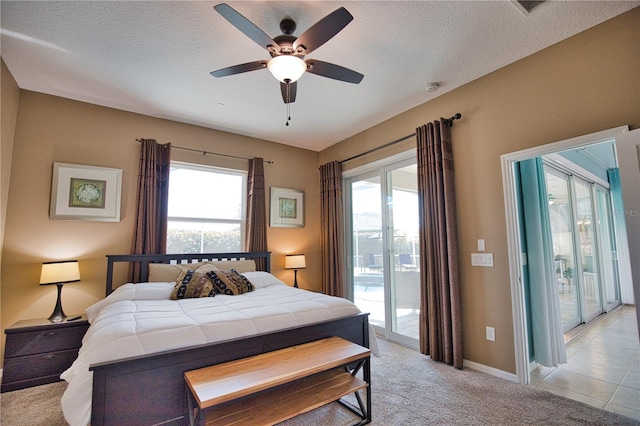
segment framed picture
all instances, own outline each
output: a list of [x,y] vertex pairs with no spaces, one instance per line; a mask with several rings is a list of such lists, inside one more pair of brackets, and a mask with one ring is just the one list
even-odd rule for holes
[[304,227],[304,192],[299,190],[274,187],[271,187],[270,227]]
[[54,163],[50,209],[50,219],[59,220],[72,220],[116,222],[120,222],[121,185],[122,181],[122,170],[109,168],[61,163]]

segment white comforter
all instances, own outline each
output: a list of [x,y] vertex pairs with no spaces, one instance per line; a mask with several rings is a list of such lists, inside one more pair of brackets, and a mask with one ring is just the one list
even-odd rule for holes
[[175,301],[168,299],[174,283],[124,284],[109,296],[88,308],[86,312],[91,325],[86,333],[77,360],[61,376],[69,385],[62,398],[62,407],[66,420],[73,426],[84,426],[90,423],[92,387],[92,372],[88,371],[89,366],[96,363],[251,335],[356,314],[361,312],[355,305],[345,299],[292,288],[272,275],[264,272],[250,272],[244,274],[257,288],[252,292],[237,296],[216,295],[212,298],[187,299]]

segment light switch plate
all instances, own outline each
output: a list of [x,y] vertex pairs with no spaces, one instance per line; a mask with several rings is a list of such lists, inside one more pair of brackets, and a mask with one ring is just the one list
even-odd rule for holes
[[494,267],[493,258],[493,253],[471,253],[471,262],[472,266],[490,267]]

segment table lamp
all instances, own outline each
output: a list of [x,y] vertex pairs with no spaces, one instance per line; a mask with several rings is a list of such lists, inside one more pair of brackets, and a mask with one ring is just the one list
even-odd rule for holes
[[79,269],[77,260],[70,260],[66,261],[44,262],[42,266],[40,281],[40,285],[48,285],[57,284],[57,301],[53,312],[49,318],[49,321],[56,323],[64,321],[67,317],[62,309],[61,296],[62,286],[66,283],[76,282],[80,281]]
[[297,273],[298,269],[306,269],[305,254],[296,254],[294,255],[286,255],[285,264],[285,269],[294,269],[294,287],[298,289],[297,277]]

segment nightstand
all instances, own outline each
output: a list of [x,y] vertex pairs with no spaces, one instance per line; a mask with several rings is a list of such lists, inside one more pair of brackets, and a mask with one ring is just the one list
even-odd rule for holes
[[46,319],[36,319],[19,321],[5,330],[6,340],[1,390],[1,393],[54,382],[61,380],[59,375],[70,367],[77,356],[83,337],[89,326],[86,316],[82,315],[79,320],[53,323]]

